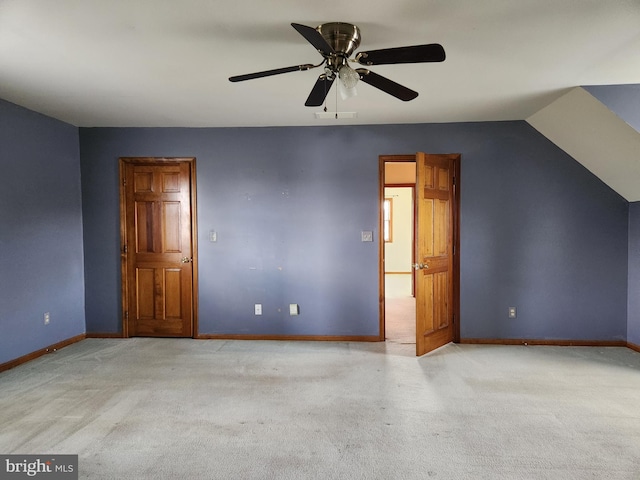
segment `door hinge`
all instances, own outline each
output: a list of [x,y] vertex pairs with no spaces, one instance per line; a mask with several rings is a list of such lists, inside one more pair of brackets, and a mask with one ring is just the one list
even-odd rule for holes
[[126,253],[124,254],[128,253],[128,247],[129,246],[125,245],[123,247],[123,253]]
[[126,185],[126,178],[123,178],[122,181],[123,185],[127,186]]
[[129,318],[129,312],[127,311],[125,311],[124,314],[126,320],[130,319]]

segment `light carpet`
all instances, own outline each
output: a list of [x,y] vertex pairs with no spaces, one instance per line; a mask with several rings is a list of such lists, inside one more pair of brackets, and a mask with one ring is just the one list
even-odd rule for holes
[[413,346],[394,343],[274,342],[264,341],[210,341],[140,338],[127,340],[89,339],[0,374],[0,453],[79,454],[80,478],[93,479],[499,479],[640,479],[640,354],[624,348],[551,347],[448,345],[422,358],[413,357]]

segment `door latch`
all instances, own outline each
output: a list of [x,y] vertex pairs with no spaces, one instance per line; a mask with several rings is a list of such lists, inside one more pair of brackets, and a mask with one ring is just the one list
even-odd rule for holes
[[428,264],[424,263],[416,263],[411,266],[416,270],[423,269],[427,269],[429,268]]

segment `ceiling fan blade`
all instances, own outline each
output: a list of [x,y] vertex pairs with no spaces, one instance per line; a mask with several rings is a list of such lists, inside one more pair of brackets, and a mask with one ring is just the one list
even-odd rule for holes
[[314,65],[310,64],[304,64],[300,65],[275,69],[264,71],[248,74],[229,77],[229,81],[233,82],[237,82],[271,76],[281,74],[297,71],[301,71],[308,70],[315,67]]
[[290,24],[310,43],[319,51],[326,55],[330,55],[335,53],[334,49],[330,46],[320,32],[314,28],[307,26],[295,23]]
[[389,94],[403,101],[409,101],[415,99],[418,95],[418,93],[393,81],[366,69],[356,69],[360,77],[360,80]]
[[443,47],[439,44],[427,44],[367,51],[358,53],[355,60],[362,65],[374,65],[431,62],[441,62],[445,60],[445,52]]
[[305,106],[317,107],[322,105],[334,81],[335,77],[329,79],[326,74],[321,74],[317,80],[308,98],[305,103]]

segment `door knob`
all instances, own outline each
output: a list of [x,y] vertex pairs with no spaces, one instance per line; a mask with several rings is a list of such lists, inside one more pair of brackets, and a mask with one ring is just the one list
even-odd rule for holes
[[193,260],[191,258],[187,257],[182,257],[181,260],[182,263],[189,263]]
[[423,269],[427,269],[429,268],[428,264],[422,263],[416,263],[411,266],[416,270]]

